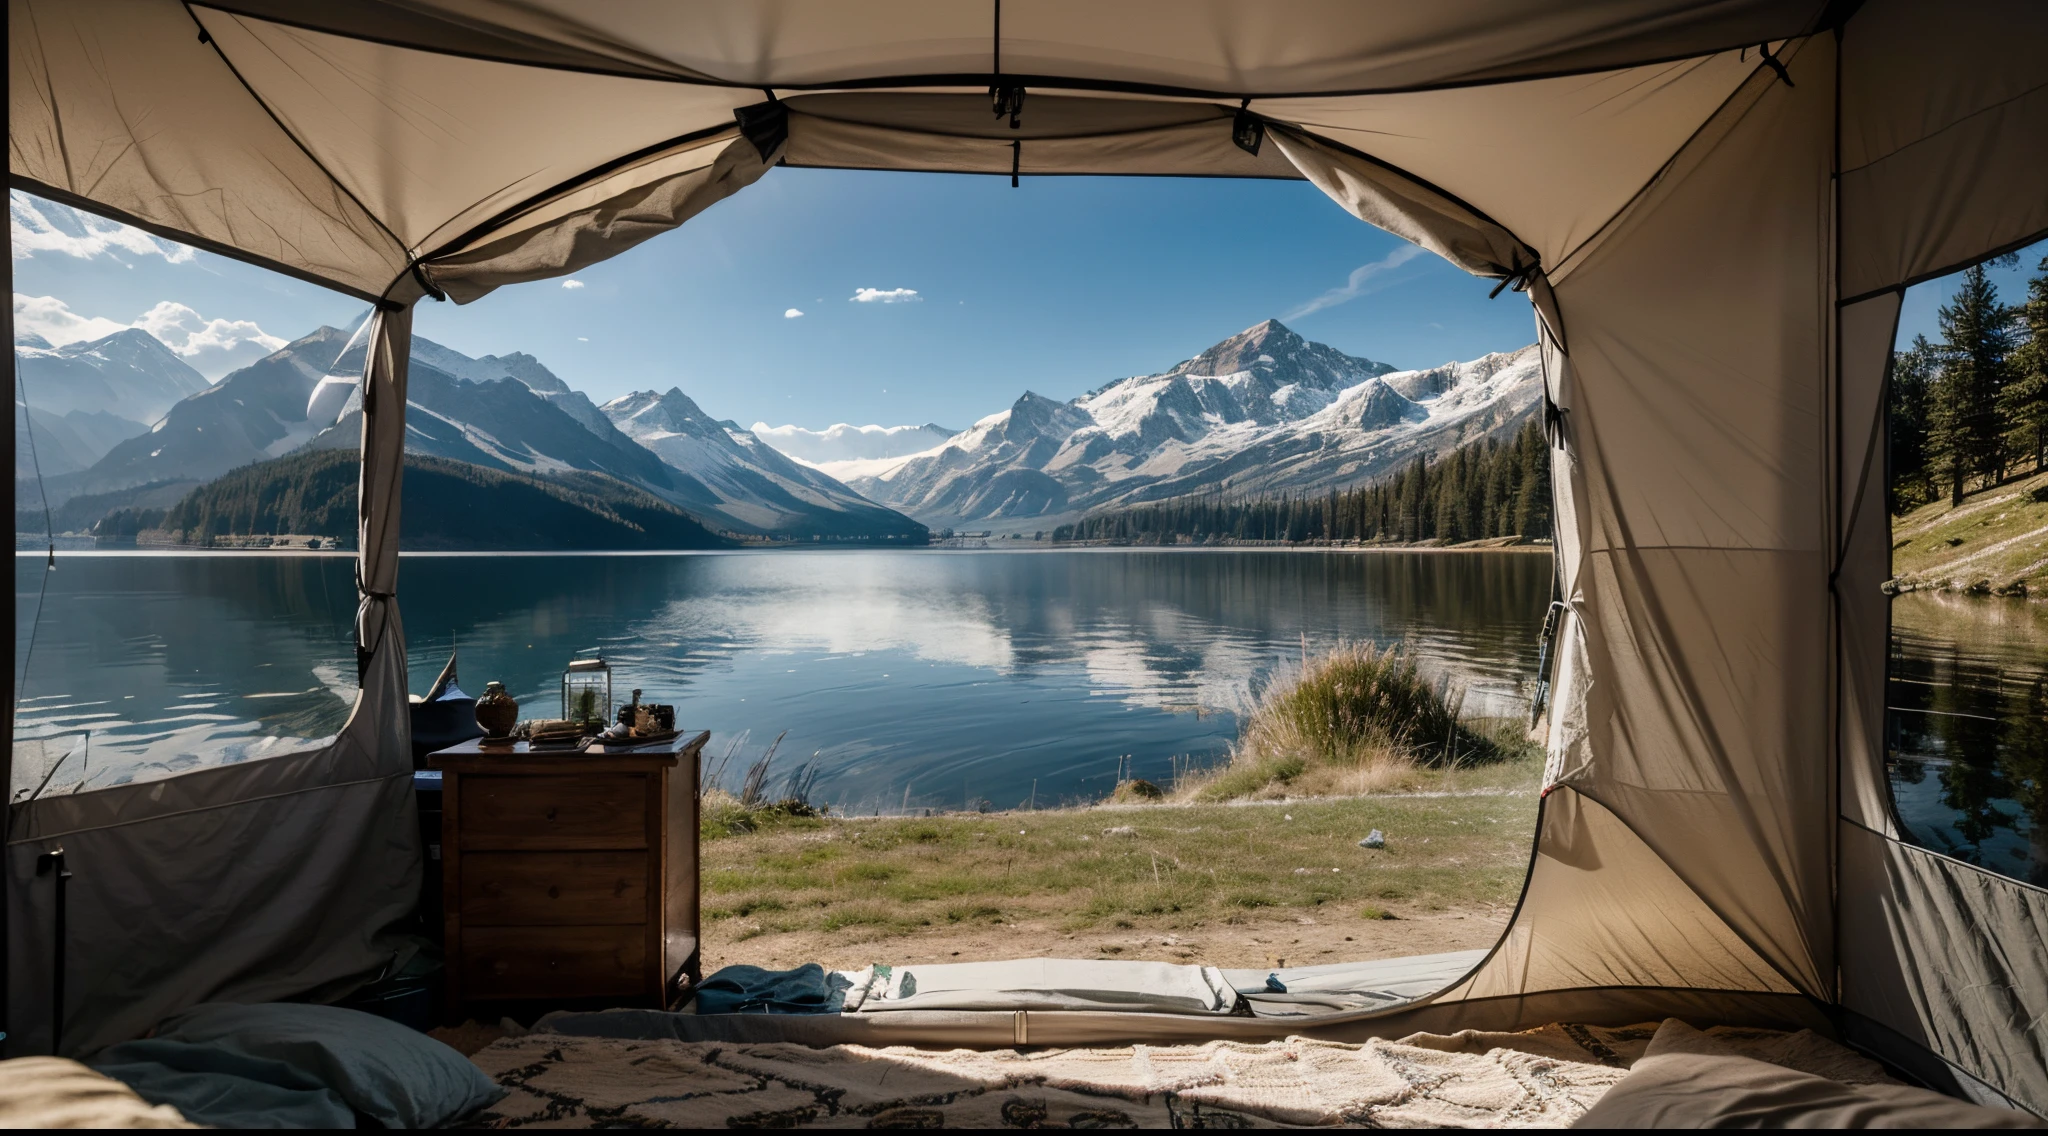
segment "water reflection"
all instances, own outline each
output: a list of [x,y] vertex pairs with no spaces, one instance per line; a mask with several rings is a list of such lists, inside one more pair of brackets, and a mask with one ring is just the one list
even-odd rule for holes
[[[501,679],[533,716],[558,712],[560,668],[576,650],[599,645],[613,662],[619,689],[678,704],[685,723],[714,731],[713,754],[741,743],[730,775],[782,733],[781,763],[819,762],[821,795],[852,811],[1089,799],[1107,790],[1120,761],[1142,777],[1171,778],[1176,760],[1213,761],[1235,735],[1236,716],[1275,667],[1299,655],[1304,641],[1408,638],[1426,659],[1467,686],[1474,711],[1517,713],[1549,582],[1544,556],[1261,552],[777,552],[651,556],[408,556],[401,583],[414,689],[425,689],[451,648],[460,646],[465,686]],[[345,718],[353,688],[351,563],[343,557],[131,556],[66,557],[49,583],[22,706],[17,789],[63,758],[55,789],[103,784],[283,751],[333,733]],[[17,561],[18,661],[26,651],[42,563]]]
[[1912,593],[1895,598],[1888,703],[1889,775],[1899,820],[1910,841],[2035,885],[2048,885],[2048,614],[2041,605],[2002,599]]

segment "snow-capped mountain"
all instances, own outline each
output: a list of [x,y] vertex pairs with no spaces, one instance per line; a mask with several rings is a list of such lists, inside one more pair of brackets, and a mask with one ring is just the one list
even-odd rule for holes
[[[415,336],[408,383],[407,451],[499,470],[550,476],[580,471],[606,474],[694,514],[715,530],[792,537],[922,539],[923,527],[894,511],[867,501],[828,476],[794,462],[730,423],[715,423],[678,391],[644,397],[620,418],[640,437],[629,437],[607,414],[528,354],[472,357]],[[137,424],[64,472],[44,464],[45,484],[56,505],[83,494],[108,495],[109,508],[127,503],[119,494],[146,485],[197,485],[245,465],[306,449],[351,448],[360,443],[363,345],[348,332],[324,327],[268,356],[172,404],[151,427]],[[62,457],[81,445],[56,427],[78,434],[106,424],[83,419],[52,424],[36,418],[37,447]]]
[[1270,319],[1161,374],[1122,379],[1064,404],[1027,392],[1008,410],[984,419],[943,444],[849,480],[851,487],[936,527],[976,523],[1007,531],[1041,528],[1108,505],[1206,492],[1251,493],[1279,490],[1316,490],[1359,483],[1422,455],[1434,457],[1473,439],[1514,428],[1541,400],[1540,364],[1534,347],[1407,373],[1305,339]]
[[893,426],[836,424],[822,431],[816,431],[793,425],[773,427],[757,421],[751,430],[755,436],[790,457],[839,477],[834,467],[839,463],[860,462],[903,457],[934,447],[953,437],[958,432],[934,424]]
[[18,337],[14,348],[20,390],[35,409],[60,416],[74,411],[111,413],[147,427],[181,399],[208,388],[205,378],[150,333],[133,327],[93,340],[52,347],[32,334]]
[[741,532],[829,537],[866,535],[923,539],[923,527],[903,515],[865,499],[828,475],[797,462],[731,421],[714,420],[677,388],[664,393],[640,391],[612,400],[599,408],[611,423],[677,471],[688,482],[689,495],[672,497],[676,504],[699,515],[723,518],[726,526]]

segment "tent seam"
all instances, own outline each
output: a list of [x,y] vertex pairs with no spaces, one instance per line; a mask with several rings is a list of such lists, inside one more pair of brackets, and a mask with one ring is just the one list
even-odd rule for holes
[[383,303],[379,295],[215,240],[190,233],[119,210],[91,198],[62,189],[23,175],[9,172],[8,186],[111,220],[136,227],[157,236],[337,292],[370,304]]
[[1913,852],[1925,855],[1967,870],[1999,885],[2015,885],[2029,892],[2048,897],[2048,888],[1996,872],[1949,855],[1876,830],[1847,815],[1838,815],[1837,820],[1888,843]]
[[274,800],[396,780],[402,777],[409,778],[413,775],[409,772],[309,786],[241,798],[216,804],[196,806],[148,816],[119,820],[6,840],[5,847],[14,847],[86,833],[105,831],[237,807],[261,801]]
[[2026,247],[2048,238],[2048,229],[2041,229],[1980,254],[1915,274],[1897,282],[1873,289],[1836,301],[1838,307],[1848,307],[1894,291],[1902,292],[1910,288]]
[[[1752,40],[1692,52],[1639,58],[1594,66],[1566,67],[1482,78],[1454,79],[1394,86],[1257,93],[1136,81],[1094,80],[1068,76],[978,72],[925,72],[793,83],[773,82],[775,90],[807,93],[898,88],[985,87],[994,79],[1009,80],[1009,85],[1128,94],[1144,94],[1200,100],[1338,98],[1417,93],[1474,88],[1605,73],[1696,59],[1757,46]],[[765,89],[761,79],[729,79],[679,68],[672,74],[519,59],[508,56],[425,45],[331,28],[306,21],[250,12],[228,4],[185,0],[186,8],[201,7],[232,17],[392,48],[503,65],[650,82],[736,89]],[[1826,6],[1800,31],[1784,36],[1781,40],[1803,39],[1825,29]]]
[[[1616,209],[1605,222],[1558,259],[1558,280],[1563,279],[1578,267],[1573,260],[1605,240],[1610,230],[1621,222],[1670,173],[1672,168],[1684,154],[1731,104],[1754,85],[1766,68],[1761,62],[1755,69],[1732,89],[1727,96],[1708,113],[1633,194]],[[1789,39],[1781,42],[1780,53],[1794,41]],[[1801,48],[1810,34],[1796,38]],[[1773,72],[1768,82],[1775,83],[1778,77]],[[1724,48],[1718,55],[1737,48]],[[1782,56],[1779,63],[1787,62]]]
[[[309,161],[327,177],[331,185],[342,193],[394,243],[403,255],[410,256],[410,247],[312,152],[302,140],[286,125],[233,64],[212,34],[194,12],[192,2],[181,4],[206,44],[243,89],[273,123]],[[228,12],[229,19],[243,18]]]

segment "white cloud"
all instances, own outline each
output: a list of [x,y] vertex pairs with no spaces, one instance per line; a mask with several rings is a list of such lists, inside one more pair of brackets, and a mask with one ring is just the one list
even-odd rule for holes
[[585,288],[585,283],[575,279],[567,279],[562,282],[561,287],[567,290],[576,290]]
[[154,237],[140,229],[54,203],[39,201],[20,191],[10,191],[10,219],[12,257],[17,260],[30,258],[40,253],[52,253],[84,259],[120,253],[161,256],[169,263],[191,262],[195,251],[188,246]]
[[922,298],[916,290],[907,288],[881,289],[864,287],[856,290],[850,301],[858,303],[897,303],[920,302]]
[[66,303],[52,296],[33,297],[15,293],[14,302],[16,328],[40,335],[54,346],[101,338],[133,327],[148,332],[211,380],[285,347],[286,341],[263,331],[255,322],[246,320],[208,319],[188,306],[171,301],[162,301],[129,325],[99,316],[87,317],[71,311]]
[[134,325],[152,334],[204,375],[213,378],[255,361],[285,346],[287,341],[265,332],[255,322],[247,320],[207,319],[190,307],[171,301],[162,301],[142,316]]
[[18,332],[33,332],[56,347],[76,341],[100,338],[126,329],[128,325],[100,317],[85,317],[71,311],[65,303],[51,296],[33,297],[13,293],[15,327]]
[[1425,250],[1418,246],[1404,243],[1380,260],[1363,265],[1351,272],[1345,285],[1327,291],[1283,316],[1283,320],[1293,320],[1349,301],[1384,286],[1385,281],[1376,286],[1367,287],[1375,280],[1421,255]]
[[783,314],[783,318],[788,319],[794,319],[803,317],[805,313],[798,309],[794,308],[788,308]]
[[576,338],[578,342],[589,342],[588,337],[580,337],[580,336]]

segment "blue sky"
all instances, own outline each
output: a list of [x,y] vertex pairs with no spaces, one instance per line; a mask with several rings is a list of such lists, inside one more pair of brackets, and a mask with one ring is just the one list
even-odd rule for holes
[[[1006,407],[1025,389],[1064,399],[1122,376],[1160,370],[1263,318],[1278,317],[1309,338],[1406,369],[1518,347],[1534,338],[1527,302],[1511,292],[1489,301],[1491,286],[1348,216],[1306,183],[1187,179],[1034,178],[1011,190],[1005,178],[779,169],[683,228],[573,278],[507,288],[473,305],[422,303],[418,331],[470,355],[527,351],[599,401],[636,389],[680,386],[718,417],[820,428],[838,422],[897,424],[933,421],[956,428]],[[61,206],[26,201],[60,232],[25,232],[17,195],[14,267],[18,325],[76,336],[140,323],[215,377],[322,323],[345,324],[362,313],[358,302],[230,260],[63,217]],[[1938,281],[1909,293],[1900,334],[1929,333],[1948,286]],[[2043,248],[1998,275],[2001,293],[2016,300]]]

